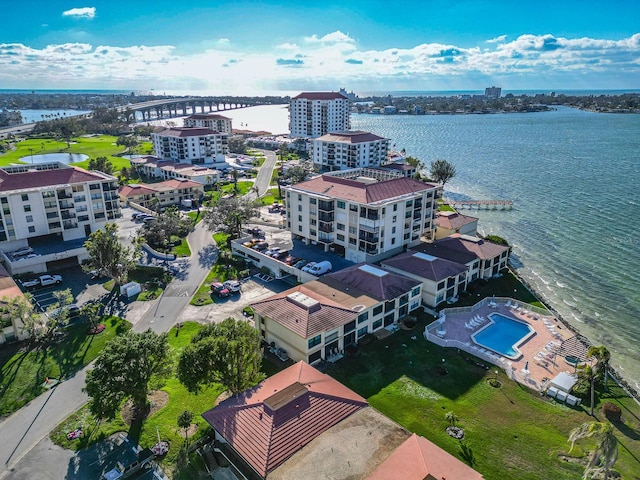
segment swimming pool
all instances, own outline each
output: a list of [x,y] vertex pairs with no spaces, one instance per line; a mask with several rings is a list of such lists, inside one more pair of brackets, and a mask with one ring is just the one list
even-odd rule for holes
[[493,351],[513,360],[517,359],[521,354],[517,347],[536,332],[530,325],[498,313],[492,313],[488,315],[491,323],[473,335],[472,336],[473,341],[478,345]]

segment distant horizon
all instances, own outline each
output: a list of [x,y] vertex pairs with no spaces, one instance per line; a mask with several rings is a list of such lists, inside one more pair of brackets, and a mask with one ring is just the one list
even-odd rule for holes
[[[210,91],[174,91],[168,90],[163,92],[140,90],[116,89],[34,89],[25,88],[21,89],[0,89],[0,94],[27,94],[31,93],[50,94],[94,94],[98,95],[113,94],[130,95],[130,94],[150,96],[218,96],[241,97],[266,97],[273,96],[282,97],[293,96],[305,91],[331,91],[336,92],[341,89],[315,90],[303,90],[247,94],[239,93],[217,93]],[[508,94],[519,95],[551,94],[573,96],[606,95],[640,94],[640,87],[627,89],[561,89],[545,88],[502,90],[502,97]],[[359,98],[370,97],[382,97],[390,95],[396,97],[439,96],[472,95],[484,94],[484,88],[480,89],[442,90],[387,90],[358,92],[353,91]],[[352,89],[344,89],[351,94]]]
[[0,85],[7,88],[102,90],[176,92],[218,92],[229,95],[287,94],[281,92],[327,90],[346,85],[359,92],[472,91],[493,85],[509,86],[513,91],[536,91],[539,85],[554,85],[553,90],[636,90],[640,76],[640,2],[629,0],[617,0],[604,6],[597,0],[524,0],[516,3],[509,0],[452,0],[445,2],[421,2],[398,0],[392,4],[381,0],[262,0],[258,3],[241,0],[192,0],[187,4],[166,0],[93,0],[81,6],[67,3],[24,0],[3,11],[3,27],[0,31]]

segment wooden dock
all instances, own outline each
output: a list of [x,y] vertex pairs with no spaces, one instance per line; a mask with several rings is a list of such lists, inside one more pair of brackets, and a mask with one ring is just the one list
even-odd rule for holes
[[474,208],[478,209],[495,210],[511,210],[513,207],[513,200],[463,200],[443,199],[443,202],[449,205],[455,209],[462,209],[466,208],[470,209]]

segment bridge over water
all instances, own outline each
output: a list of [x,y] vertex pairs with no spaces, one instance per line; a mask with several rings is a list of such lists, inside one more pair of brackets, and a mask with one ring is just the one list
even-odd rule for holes
[[208,113],[219,112],[267,104],[271,104],[271,102],[266,102],[256,98],[228,97],[184,97],[180,98],[171,98],[155,100],[118,107],[118,110],[126,115],[129,122],[146,121],[183,116],[198,113]]

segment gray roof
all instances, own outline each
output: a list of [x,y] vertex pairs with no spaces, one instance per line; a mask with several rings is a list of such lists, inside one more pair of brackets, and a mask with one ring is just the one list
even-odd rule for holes
[[324,276],[317,281],[335,286],[336,281],[341,283],[347,290],[352,287],[361,291],[379,300],[392,300],[408,292],[421,283],[416,280],[382,268],[366,264],[359,264]]
[[433,257],[431,261],[425,258],[429,256],[420,252],[408,251],[381,262],[383,266],[387,266],[395,268],[417,276],[437,282],[460,274],[466,272],[467,268],[465,264],[454,262],[443,258]]

